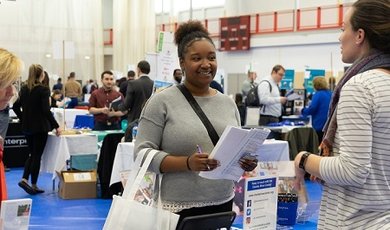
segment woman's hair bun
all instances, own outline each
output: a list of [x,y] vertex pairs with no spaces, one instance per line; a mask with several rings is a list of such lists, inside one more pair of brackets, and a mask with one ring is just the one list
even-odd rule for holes
[[179,45],[183,40],[185,36],[191,33],[196,32],[204,33],[207,38],[209,35],[208,31],[206,29],[202,24],[200,21],[192,20],[189,21],[184,23],[180,25],[175,33],[175,35],[174,37],[176,45]]

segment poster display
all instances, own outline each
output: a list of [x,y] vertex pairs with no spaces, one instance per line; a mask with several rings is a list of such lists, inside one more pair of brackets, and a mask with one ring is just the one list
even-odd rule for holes
[[280,84],[280,89],[286,89],[284,90],[288,91],[292,89],[293,89],[294,85],[294,79],[295,71],[290,69],[286,69],[285,74],[285,75],[281,81]]
[[317,69],[306,69],[305,72],[304,83],[304,87],[306,90],[307,94],[311,94],[315,91],[314,90],[312,82],[315,77],[320,76],[325,76],[325,70]]
[[173,41],[173,32],[164,32],[160,31],[158,38],[158,42],[157,49],[158,53],[147,53],[145,59],[150,63],[151,69],[149,76],[153,81],[157,81],[159,85],[156,85],[156,88],[160,88],[169,85],[173,84],[173,73],[174,69],[180,68],[178,56],[177,52],[177,48]]

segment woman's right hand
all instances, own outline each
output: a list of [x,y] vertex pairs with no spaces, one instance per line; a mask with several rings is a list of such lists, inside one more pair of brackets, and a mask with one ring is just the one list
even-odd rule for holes
[[192,171],[209,171],[213,170],[219,166],[220,164],[218,160],[213,159],[209,159],[209,154],[207,153],[200,153],[196,152],[189,156],[187,160],[188,162],[189,169]]
[[[329,147],[323,142],[321,142],[319,146],[319,155],[325,157],[326,157],[330,156],[330,152],[331,152]],[[314,182],[323,183],[323,181],[319,178],[315,177],[317,176],[310,175],[310,180]]]

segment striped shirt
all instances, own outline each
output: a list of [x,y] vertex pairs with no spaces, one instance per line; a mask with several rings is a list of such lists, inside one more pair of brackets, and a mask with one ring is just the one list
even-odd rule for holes
[[322,179],[326,181],[323,192],[318,225],[318,229],[362,229],[366,230],[373,229],[390,229],[390,74],[377,70],[370,70],[355,76],[345,84],[341,92],[337,110],[338,129],[335,136],[334,149],[335,157],[322,158],[320,164],[320,172]]

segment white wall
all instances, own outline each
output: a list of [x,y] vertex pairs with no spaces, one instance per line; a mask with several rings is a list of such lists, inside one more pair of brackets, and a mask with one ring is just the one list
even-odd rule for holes
[[[268,75],[272,67],[276,64],[281,64],[289,69],[293,69],[297,71],[303,71],[307,68],[317,68],[332,71],[336,74],[344,69],[344,63],[341,62],[341,58],[338,39],[340,31],[336,29],[318,30],[302,32],[273,33],[269,34],[255,35],[251,37],[251,49],[248,51],[242,51],[218,52],[218,59],[219,67],[223,69],[227,74],[234,73],[245,73],[247,66],[251,64],[259,77]],[[321,6],[335,6],[341,3],[351,4],[356,0],[250,0],[225,0],[225,5],[218,7],[212,7],[204,9],[193,9],[193,18],[199,20],[220,18],[226,16],[242,15],[285,10],[291,10],[297,8],[311,8]],[[188,20],[189,16],[189,11],[178,11],[177,21],[182,22]],[[209,30],[214,31],[218,31],[218,24],[213,21],[209,21]],[[166,15],[164,17],[156,16],[158,24],[162,21],[167,22],[170,16]],[[218,49],[220,41],[214,40]]]
[[293,69],[298,72],[303,72],[306,68],[319,69],[324,69],[328,71],[332,70],[331,57],[333,61],[333,70],[337,72],[343,70],[344,65],[341,61],[340,50],[338,44],[323,44],[319,45],[311,45],[289,46],[280,46],[253,48],[249,51],[245,52],[241,51],[237,52],[219,52],[217,57],[218,59],[218,67],[224,69],[226,73],[245,73],[247,65],[251,64],[253,69],[258,73],[259,79],[270,74],[272,67],[276,64],[280,64],[289,69]]
[[104,29],[108,29],[113,27],[113,0],[102,0],[102,5],[103,5],[102,9],[103,19],[103,27]]

